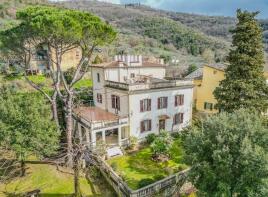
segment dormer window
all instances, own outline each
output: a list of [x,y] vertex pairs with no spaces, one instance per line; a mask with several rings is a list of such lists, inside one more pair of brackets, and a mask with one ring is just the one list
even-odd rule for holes
[[131,78],[135,78],[135,73],[131,73],[130,76]]

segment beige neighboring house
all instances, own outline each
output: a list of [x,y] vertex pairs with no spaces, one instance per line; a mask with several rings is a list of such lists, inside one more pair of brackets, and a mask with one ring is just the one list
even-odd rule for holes
[[[47,48],[43,47],[40,47],[40,48],[36,50],[35,54],[32,58],[31,65],[31,67],[28,72],[31,72],[35,74],[43,74],[48,72],[48,65],[47,52]],[[76,66],[81,58],[82,53],[80,49],[79,48],[75,48],[65,53],[62,58],[62,70],[65,71],[72,67]],[[55,52],[52,53],[52,58],[55,59],[56,59],[55,54]]]

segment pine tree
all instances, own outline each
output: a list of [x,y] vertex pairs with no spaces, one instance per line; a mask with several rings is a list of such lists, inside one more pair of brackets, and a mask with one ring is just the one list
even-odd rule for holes
[[229,112],[232,112],[237,109],[244,108],[255,109],[259,111],[265,111],[268,106],[268,90],[263,73],[264,55],[262,39],[262,31],[258,22],[255,18],[258,12],[252,12],[238,10],[237,13],[238,22],[235,29],[232,30],[233,36],[232,48],[230,51],[228,58],[229,64],[225,72],[225,78],[216,89],[214,92],[215,97],[218,102],[217,107],[221,110]]

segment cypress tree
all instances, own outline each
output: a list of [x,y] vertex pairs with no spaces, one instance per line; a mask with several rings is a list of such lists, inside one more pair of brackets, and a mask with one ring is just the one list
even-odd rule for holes
[[228,58],[229,64],[225,71],[225,78],[216,89],[214,92],[215,97],[218,102],[217,107],[221,110],[229,112],[232,112],[237,109],[241,108],[254,109],[261,112],[265,111],[268,106],[268,90],[263,73],[264,57],[264,49],[262,41],[262,30],[258,22],[255,18],[258,12],[252,12],[237,10],[237,16],[238,22],[235,29],[231,31],[233,35],[232,48],[230,51]]

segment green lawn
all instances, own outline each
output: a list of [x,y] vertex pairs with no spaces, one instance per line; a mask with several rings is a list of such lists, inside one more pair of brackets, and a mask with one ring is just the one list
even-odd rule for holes
[[92,80],[90,79],[81,79],[81,80],[77,82],[74,86],[74,87],[78,89],[81,88],[87,88],[92,87]]
[[[28,83],[24,78],[22,75],[4,77],[0,75],[0,83],[11,84],[12,84],[19,87],[22,91],[30,91],[34,90]],[[52,83],[53,83],[51,79],[46,77],[42,75],[31,75],[27,77],[36,84],[37,84],[42,87],[43,90],[47,92],[51,91],[53,89],[52,87]],[[92,87],[92,80],[87,78],[83,79],[82,79],[75,84],[74,87],[77,89],[84,88],[88,88]]]
[[140,188],[140,181],[144,179],[151,179],[148,181],[156,181],[168,176],[176,172],[186,169],[188,167],[182,162],[184,153],[181,144],[180,140],[176,140],[174,143],[170,152],[171,158],[169,161],[160,163],[161,162],[156,162],[151,159],[152,153],[150,148],[148,147],[142,149],[136,153],[128,155],[121,156],[110,159],[108,162],[112,167],[126,182],[131,189],[136,189]]
[[[61,172],[57,170],[55,166],[43,164],[27,164],[27,175],[22,178],[18,178],[6,185],[0,184],[0,197],[9,196],[16,196],[13,194],[19,194],[36,189],[41,189],[41,197],[69,197],[74,192],[73,185],[73,176],[66,172]],[[109,197],[114,195],[112,193],[104,183],[98,185],[94,185],[94,190],[91,182],[88,182],[86,178],[81,178],[81,189],[83,194],[88,197],[103,196]],[[98,186],[102,186],[101,188]]]

